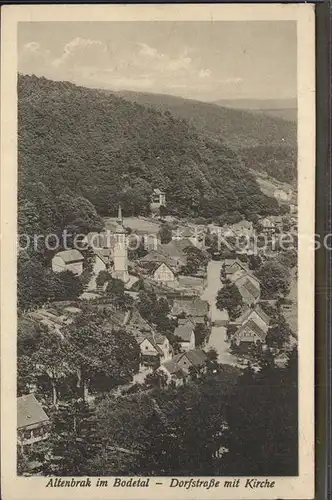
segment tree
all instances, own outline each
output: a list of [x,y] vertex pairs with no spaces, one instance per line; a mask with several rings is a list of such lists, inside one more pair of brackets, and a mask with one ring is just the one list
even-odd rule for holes
[[58,399],[58,386],[61,379],[63,379],[72,372],[68,347],[68,344],[66,343],[58,332],[45,331],[42,336],[36,351],[31,355],[31,360],[35,367],[35,371],[39,376],[46,375],[50,382],[52,390],[52,404],[56,407]]
[[227,445],[229,452],[224,458],[224,474],[253,475],[285,475],[289,476],[298,474],[298,410],[297,373],[289,365],[284,369],[278,369],[271,362],[256,374],[249,366],[238,380],[227,403],[227,420],[229,427]]
[[195,325],[194,333],[195,335],[195,343],[196,347],[199,347],[205,344],[210,332],[209,328],[204,324],[199,323]]
[[262,264],[259,269],[255,273],[261,284],[262,298],[271,299],[276,298],[287,295],[289,288],[289,270],[278,262],[274,260],[269,260]]
[[104,286],[106,282],[110,281],[112,277],[110,273],[109,272],[105,270],[101,270],[98,274],[96,278],[96,285],[102,287]]
[[248,263],[249,269],[254,271],[258,269],[262,264],[262,259],[259,255],[255,254],[248,256]]
[[50,452],[45,461],[43,468],[43,473],[47,475],[60,476],[68,475],[75,476],[89,475],[90,473],[88,462],[102,452],[102,444],[97,434],[97,422],[93,411],[83,400],[77,399],[68,404],[61,404],[52,417],[52,425],[48,441],[50,448]]
[[84,290],[84,286],[79,276],[75,276],[70,270],[58,273],[57,280],[55,281],[57,286],[56,295],[56,300],[74,300],[78,298],[82,294]]
[[281,349],[288,343],[290,339],[292,334],[289,326],[285,321],[280,318],[278,323],[270,328],[267,334],[266,339],[266,344],[270,347]]
[[76,368],[77,378],[77,388],[85,401],[90,388],[103,392],[119,385],[130,381],[139,368],[140,350],[136,341],[130,333],[124,330],[112,330],[105,319],[96,311],[87,309],[77,318],[76,322],[68,326],[64,334],[70,346],[72,365]]
[[172,230],[170,226],[166,223],[163,223],[160,228],[159,232],[158,233],[159,238],[162,244],[165,244],[169,243],[172,239]]
[[220,310],[224,310],[224,309],[228,310],[229,316],[231,320],[235,319],[239,316],[243,302],[242,297],[238,289],[235,284],[228,282],[219,291],[216,298],[216,307]]
[[184,249],[184,253],[186,256],[186,263],[182,270],[183,274],[190,275],[196,274],[200,268],[204,267],[208,264],[208,259],[204,252],[203,252],[198,248],[194,246],[189,246]]

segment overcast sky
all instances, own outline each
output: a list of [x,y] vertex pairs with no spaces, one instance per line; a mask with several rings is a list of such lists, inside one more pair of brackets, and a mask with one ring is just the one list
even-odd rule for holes
[[205,22],[50,22],[20,23],[18,35],[18,57],[19,71],[58,80],[65,80],[87,86],[119,90],[123,89],[150,92],[167,93],[207,101],[242,98],[267,99],[296,98],[296,23],[289,21],[231,22],[227,21]]

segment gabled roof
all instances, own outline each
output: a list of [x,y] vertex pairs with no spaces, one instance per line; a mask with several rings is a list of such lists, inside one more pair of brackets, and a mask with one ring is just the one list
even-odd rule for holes
[[[154,266],[152,266],[150,271],[153,275],[161,266],[166,266],[174,275],[175,270],[173,268],[169,263],[165,262],[156,262]],[[167,261],[167,258],[164,259]]]
[[171,240],[169,243],[165,244],[160,244],[158,247],[157,251],[166,256],[171,257],[177,259],[186,259],[186,257],[183,251],[186,247],[190,246],[192,244],[187,240]]
[[175,260],[168,256],[167,256],[156,250],[152,250],[145,256],[140,259],[141,264],[142,263],[146,263],[150,262],[155,263],[160,265],[160,264],[164,263],[171,268],[173,268],[177,267],[177,264]]
[[240,293],[244,295],[245,298],[250,298],[251,295],[255,299],[259,298],[260,294],[260,288],[258,284],[252,280],[250,280],[247,276],[246,278],[243,282],[238,285]]
[[137,334],[139,335],[135,335],[136,340],[139,345],[146,339],[147,340],[148,340],[153,347],[157,352],[158,354],[162,356],[163,354],[163,353],[162,349],[161,349],[153,336],[148,334]]
[[[240,339],[248,341],[252,340],[257,336],[259,337],[262,342],[264,342],[266,337],[266,332],[262,329],[260,327],[257,323],[252,320],[249,320],[238,329],[234,336],[238,339]],[[248,330],[252,332],[252,336],[251,337],[243,336],[243,333]]]
[[17,428],[20,429],[32,425],[40,424],[49,420],[49,418],[43,409],[41,405],[37,400],[33,394],[29,394],[17,398]]
[[193,366],[197,367],[203,365],[207,359],[207,357],[205,353],[202,349],[196,349],[185,352],[185,355],[191,363]]
[[202,349],[194,349],[181,353],[180,353],[174,356],[173,355],[172,361],[176,362],[177,364],[182,358],[186,357],[191,364],[192,366],[197,367],[202,366],[205,362],[207,359],[207,357],[205,353]]
[[191,338],[194,328],[192,322],[187,322],[187,323],[180,325],[174,330],[174,334],[182,339],[182,341],[186,342],[190,342]]
[[173,359],[166,361],[162,364],[162,368],[163,367],[172,375],[176,376],[176,378],[181,378],[185,377],[186,374],[184,372],[174,360],[173,361],[174,357]]
[[76,249],[72,249],[70,250],[66,250],[59,252],[55,255],[55,257],[59,257],[67,264],[74,262],[83,261],[84,259],[83,255]]
[[242,325],[245,321],[247,321],[254,312],[265,322],[267,326],[269,325],[270,321],[270,319],[268,315],[262,310],[260,306],[256,306],[255,308],[247,308],[242,314],[236,321],[237,323]]
[[152,331],[152,327],[149,324],[141,315],[137,309],[133,309],[131,316],[128,323],[128,326],[133,327],[147,331]]

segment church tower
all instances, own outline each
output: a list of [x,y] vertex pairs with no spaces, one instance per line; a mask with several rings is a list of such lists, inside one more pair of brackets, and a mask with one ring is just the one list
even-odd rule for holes
[[115,242],[113,256],[114,267],[113,272],[113,277],[121,280],[125,283],[129,281],[128,266],[128,260],[126,234],[126,230],[123,224],[121,205],[119,205],[118,211],[117,226],[115,230]]

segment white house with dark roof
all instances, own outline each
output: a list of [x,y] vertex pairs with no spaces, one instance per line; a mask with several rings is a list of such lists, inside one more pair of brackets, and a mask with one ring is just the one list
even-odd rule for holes
[[205,353],[202,349],[193,349],[187,351],[183,353],[179,353],[171,359],[178,364],[178,365],[185,373],[189,374],[190,368],[194,368],[198,373],[201,369],[204,372],[206,360],[207,362],[207,357]]
[[257,305],[253,308],[248,307],[235,321],[235,324],[240,327],[249,321],[254,321],[266,334],[269,328],[270,319],[268,315]]
[[27,394],[29,395],[24,395],[17,398],[17,435],[18,445],[22,448],[33,445],[48,438],[49,434],[49,418],[42,407],[33,394]]
[[246,344],[246,346],[259,343],[263,344],[265,341],[267,332],[262,329],[254,320],[250,319],[250,320],[244,323],[235,333],[232,338],[232,342],[239,347],[242,344]]
[[74,275],[81,275],[83,272],[83,266],[84,258],[82,254],[76,249],[69,249],[71,250],[66,250],[58,252],[52,259],[52,270],[55,272],[71,271]]
[[152,271],[152,276],[151,274],[152,279],[158,282],[166,284],[173,283],[176,281],[175,271],[172,268],[172,267],[165,262],[161,262],[163,263],[158,263]]

